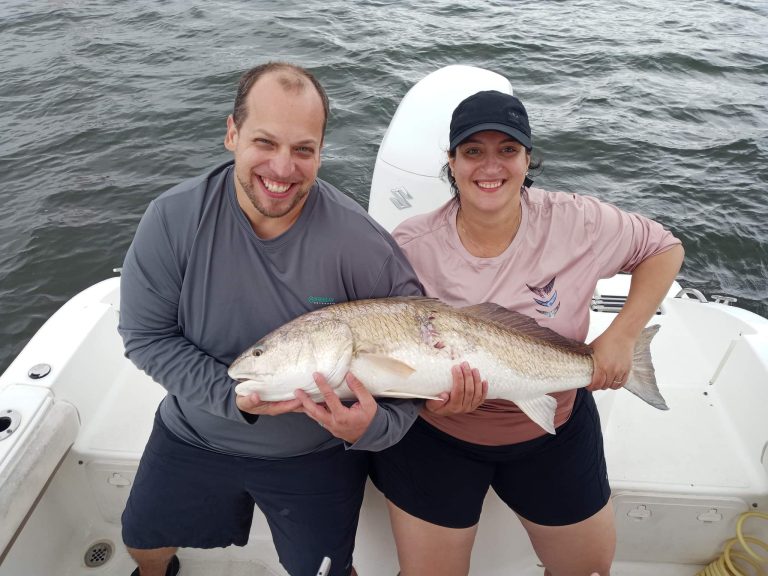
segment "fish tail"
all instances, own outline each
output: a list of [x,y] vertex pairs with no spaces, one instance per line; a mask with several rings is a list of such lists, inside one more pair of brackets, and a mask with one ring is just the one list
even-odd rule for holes
[[650,352],[650,344],[660,327],[659,325],[654,325],[645,328],[641,333],[636,343],[634,350],[633,364],[630,376],[624,387],[631,392],[655,408],[662,410],[668,410],[669,408],[666,403],[658,388]]

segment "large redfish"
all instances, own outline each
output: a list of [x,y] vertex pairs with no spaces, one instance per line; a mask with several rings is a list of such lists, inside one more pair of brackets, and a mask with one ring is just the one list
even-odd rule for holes
[[[530,419],[552,434],[556,401],[548,393],[584,387],[590,383],[593,371],[592,348],[539,326],[533,319],[492,303],[456,308],[434,299],[413,297],[353,301],[329,306],[301,316],[270,333],[240,355],[229,368],[229,375],[239,382],[235,391],[242,395],[257,392],[263,401],[294,399],[294,390],[301,388],[317,401],[323,399],[312,377],[313,372],[321,372],[342,399],[355,398],[343,379],[348,370],[353,372],[373,395],[381,397],[431,398],[452,388],[451,366],[466,360],[488,383],[488,399],[504,399],[514,402]],[[642,331],[635,349],[632,371],[624,387],[658,409],[668,409],[657,387],[650,355],[650,342],[660,327],[656,324]]]

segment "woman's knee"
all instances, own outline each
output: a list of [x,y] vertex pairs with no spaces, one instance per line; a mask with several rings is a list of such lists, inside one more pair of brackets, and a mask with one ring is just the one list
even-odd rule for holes
[[535,551],[551,576],[581,576],[597,572],[601,576],[608,576],[615,552],[616,537],[612,505],[609,501],[604,508],[586,520],[566,526],[544,526],[535,524],[522,518],[521,520],[528,533]]
[[469,571],[471,553],[477,530],[477,525],[466,528],[447,528],[420,519],[404,511],[388,501],[388,505],[402,576],[466,576]]

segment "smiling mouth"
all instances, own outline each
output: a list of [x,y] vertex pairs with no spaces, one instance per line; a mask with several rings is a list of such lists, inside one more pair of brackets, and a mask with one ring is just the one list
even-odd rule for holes
[[275,197],[282,197],[286,196],[288,192],[293,185],[291,182],[284,182],[270,179],[263,176],[258,176],[263,186],[269,195]]
[[477,186],[483,189],[495,189],[501,186],[504,182],[504,180],[484,181],[478,181],[480,180],[474,182],[478,185]]

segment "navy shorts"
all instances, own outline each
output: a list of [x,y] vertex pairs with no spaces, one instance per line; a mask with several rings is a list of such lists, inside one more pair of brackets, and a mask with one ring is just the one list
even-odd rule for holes
[[515,444],[502,446],[486,446],[465,442],[442,432],[419,418],[403,439],[393,447],[372,455],[371,479],[390,501],[409,514],[431,523],[450,528],[468,528],[478,523],[484,499],[489,487],[493,488],[502,500],[523,518],[538,524],[551,526],[572,524],[587,519],[605,506],[610,496],[599,416],[591,393],[581,388],[577,394],[572,413],[568,421],[556,429],[556,433]]
[[298,457],[270,460],[226,455],[192,446],[171,433],[156,414],[153,430],[141,460],[123,517],[123,540],[128,547],[140,549],[167,547],[213,548],[247,544],[255,503],[266,516],[281,563],[291,576],[315,575],[324,555],[331,558],[333,576],[347,576],[351,569],[355,535],[364,492],[369,456],[364,452],[346,451],[342,446]]

